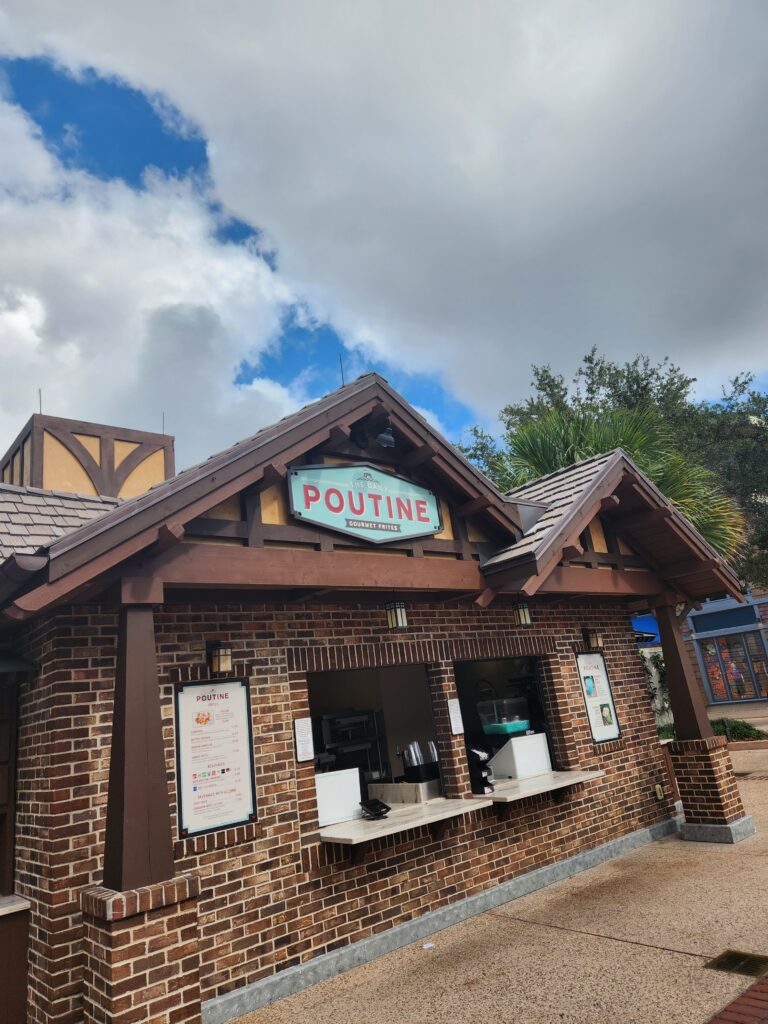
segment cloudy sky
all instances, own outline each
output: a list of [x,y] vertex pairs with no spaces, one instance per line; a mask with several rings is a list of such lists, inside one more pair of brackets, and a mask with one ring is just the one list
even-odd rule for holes
[[670,355],[699,380],[699,394],[714,397],[730,374],[749,367],[768,384],[768,4],[763,0],[375,0],[223,0],[216,4],[179,0],[0,0],[0,346],[4,383],[0,408],[0,446],[9,441],[36,406],[39,386],[46,411],[159,430],[163,412],[183,466],[338,385],[340,351],[348,377],[377,368],[454,439],[463,427],[527,392],[533,360],[569,373],[593,342],[614,358]]

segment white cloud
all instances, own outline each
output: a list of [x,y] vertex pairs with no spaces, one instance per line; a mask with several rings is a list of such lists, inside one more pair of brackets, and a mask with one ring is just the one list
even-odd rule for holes
[[409,370],[440,373],[452,391],[486,415],[527,390],[530,363],[549,360],[567,370],[593,342],[617,357],[672,354],[712,388],[736,368],[767,369],[768,151],[763,125],[768,93],[768,13],[763,0],[648,0],[641,4],[596,0],[485,0],[481,5],[459,0],[257,3],[245,0],[191,6],[184,0],[112,0],[96,18],[88,0],[1,0],[4,46],[15,55],[49,54],[73,70],[92,66],[172,103],[208,140],[212,177],[219,197],[235,214],[265,230],[277,247],[280,269],[317,313],[345,331],[351,347]]
[[232,381],[240,360],[255,359],[279,331],[280,319],[293,293],[252,248],[223,243],[216,238],[217,223],[208,206],[205,182],[150,176],[140,191],[120,181],[105,182],[64,168],[44,146],[35,127],[18,108],[0,100],[0,346],[4,381],[0,433],[9,442],[37,405],[37,388],[42,388],[44,412],[159,431],[164,413],[168,431],[177,433],[177,459],[180,466],[217,450],[294,409],[302,396],[268,380],[255,381],[249,388],[235,388]]

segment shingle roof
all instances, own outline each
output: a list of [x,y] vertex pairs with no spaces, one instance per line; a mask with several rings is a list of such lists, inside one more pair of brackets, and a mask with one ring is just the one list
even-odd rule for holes
[[162,515],[163,503],[176,498],[183,503],[185,493],[198,484],[209,487],[212,482],[230,470],[234,472],[239,462],[269,450],[270,445],[280,447],[290,431],[305,428],[313,423],[334,422],[337,408],[348,399],[363,399],[370,394],[372,398],[376,388],[408,412],[460,467],[464,475],[478,487],[492,495],[493,502],[512,525],[517,525],[517,511],[513,502],[507,500],[494,484],[475,465],[471,463],[376,373],[368,373],[257,432],[253,435],[155,485],[146,492],[123,502],[100,522],[86,527],[61,539],[51,546],[50,554],[53,559],[131,519],[136,523],[145,512],[147,523]]
[[118,505],[118,499],[108,497],[79,495],[27,487],[0,484],[0,561],[14,554],[33,554],[56,538],[77,529],[94,518]]
[[536,552],[591,486],[607,466],[623,453],[618,450],[601,454],[559,470],[513,489],[505,495],[508,499],[535,502],[546,505],[547,509],[517,543],[493,555],[484,565],[488,566]]

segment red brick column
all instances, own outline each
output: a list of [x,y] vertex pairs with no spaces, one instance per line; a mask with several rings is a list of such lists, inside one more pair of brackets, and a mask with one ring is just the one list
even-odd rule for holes
[[452,662],[442,662],[427,665],[427,673],[429,682],[444,790],[444,795],[451,798],[471,796],[471,787],[466,749],[463,735],[452,735],[448,704],[448,700],[458,698],[458,694]]
[[746,817],[733,770],[725,737],[714,736],[704,739],[678,740],[668,745],[677,784],[683,805],[685,820],[682,832],[683,838],[722,842],[734,842],[755,832],[752,817]]
[[125,892],[118,892],[100,887],[83,892],[81,899],[84,926],[83,941],[85,956],[84,987],[84,1021],[89,1024],[199,1024],[201,1017],[199,972],[197,901],[201,883],[197,875],[182,875],[173,880]]

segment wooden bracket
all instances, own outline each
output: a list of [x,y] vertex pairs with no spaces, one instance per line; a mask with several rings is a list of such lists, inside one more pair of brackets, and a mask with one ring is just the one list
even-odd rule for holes
[[562,553],[562,557],[564,561],[569,561],[578,558],[584,554],[584,549],[582,545],[573,543],[575,544],[570,544],[563,548]]
[[412,469],[434,458],[437,453],[435,445],[431,443],[425,443],[413,449],[402,457],[400,461],[400,467],[403,469]]
[[476,598],[474,603],[479,607],[484,608],[489,606],[497,596],[497,591],[494,589],[489,587],[482,591],[482,593]]
[[262,487],[269,487],[285,478],[287,472],[287,468],[283,463],[277,462],[271,462],[264,467],[261,483]]
[[332,427],[329,434],[329,443],[334,444],[342,444],[347,442],[350,440],[351,432],[351,428],[344,425],[337,424]]
[[164,587],[162,579],[155,577],[125,576],[120,579],[120,602],[122,606],[139,605],[161,605],[164,601]]
[[480,495],[475,498],[468,501],[458,507],[454,510],[454,514],[461,519],[466,518],[489,507],[492,503],[489,495]]
[[158,530],[157,540],[151,550],[152,555],[158,554],[172,547],[183,540],[185,533],[184,526],[178,523],[173,522],[169,522],[161,525]]

